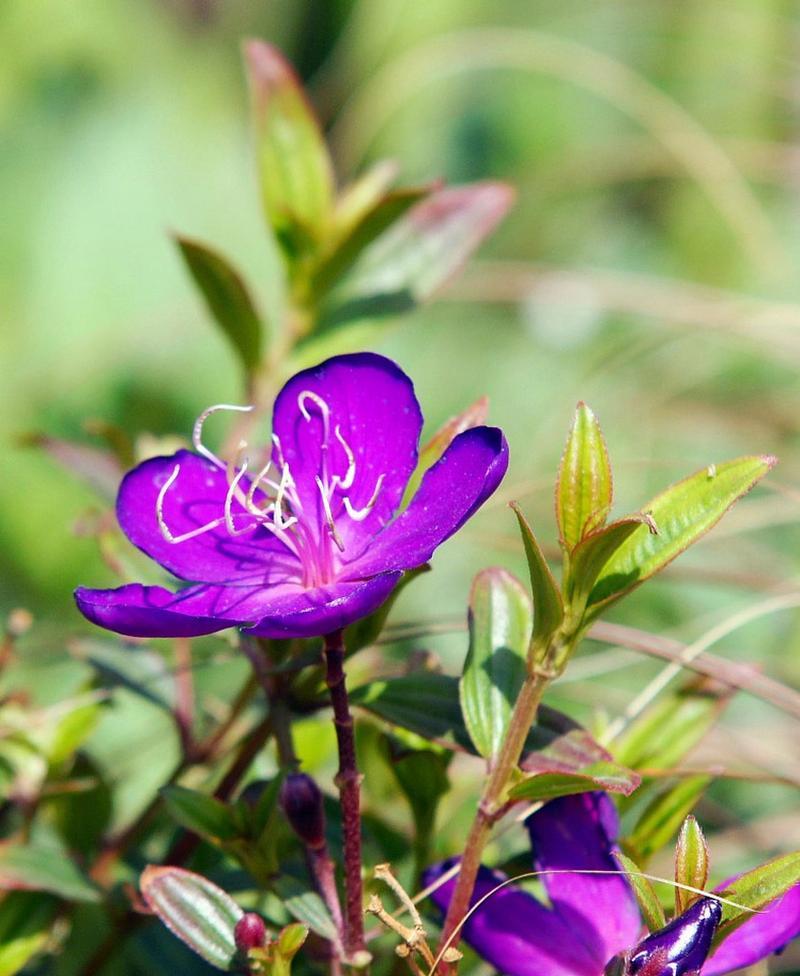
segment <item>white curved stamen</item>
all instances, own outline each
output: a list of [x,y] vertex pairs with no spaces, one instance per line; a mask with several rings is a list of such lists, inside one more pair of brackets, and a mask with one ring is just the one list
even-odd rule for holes
[[271,459],[266,464],[252,481],[246,496],[246,508],[252,514],[258,517],[266,514],[271,510],[273,503],[270,501],[262,508],[255,504],[254,497],[262,482],[276,491],[279,489],[279,485],[266,477],[272,465]]
[[239,470],[231,482],[226,497],[224,509],[224,520],[228,531],[231,536],[240,535],[257,527],[258,522],[253,523],[242,529],[237,530],[234,524],[233,515],[231,510],[233,498],[237,493],[238,486],[245,474],[248,466],[249,460],[244,458]]
[[328,496],[324,486],[319,476],[315,476],[315,481],[319,490],[323,506],[325,513],[326,521],[330,535],[339,550],[344,553],[344,545],[336,530]]
[[215,519],[204,525],[185,533],[175,536],[165,522],[163,510],[166,493],[178,477],[181,465],[177,464],[159,492],[156,503],[156,514],[160,532],[165,540],[172,544],[178,544],[217,528],[225,522],[225,517]]
[[305,400],[311,400],[319,409],[323,419],[324,435],[324,440],[326,444],[329,439],[330,429],[330,407],[324,399],[314,392],[309,390],[304,390],[298,395],[297,402],[300,411],[306,421],[310,422],[312,418],[305,405]]
[[217,466],[223,469],[227,466],[222,460],[202,443],[202,433],[205,422],[212,415],[221,411],[250,412],[254,409],[253,405],[244,406],[225,404],[218,404],[207,407],[198,417],[193,428],[192,443],[196,451]]
[[353,520],[359,522],[364,520],[369,515],[375,504],[378,498],[385,475],[381,474],[378,479],[372,495],[370,499],[364,507],[360,509],[355,509],[351,503],[349,497],[344,497],[343,503],[349,517]]
[[345,452],[348,462],[348,467],[343,479],[338,476],[334,476],[334,483],[344,490],[350,489],[353,485],[356,472],[356,465],[354,453],[347,442],[341,434],[340,426],[336,424],[334,431],[335,436]]

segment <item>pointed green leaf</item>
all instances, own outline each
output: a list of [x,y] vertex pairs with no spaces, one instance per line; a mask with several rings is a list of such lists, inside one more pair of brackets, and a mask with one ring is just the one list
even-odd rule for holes
[[243,279],[226,258],[205,245],[178,235],[176,241],[193,279],[204,298],[212,317],[230,342],[247,370],[254,370],[260,364],[263,354],[264,327]]
[[527,657],[532,625],[532,609],[529,597],[519,581],[503,569],[491,568],[479,573],[473,582],[469,605],[469,647],[460,684],[460,700],[466,727],[479,754],[491,761],[497,756],[506,738],[512,711],[527,673]]
[[[776,858],[757,868],[742,875],[727,885],[719,894],[747,909],[758,911],[765,908],[772,902],[800,882],[800,852],[794,852]],[[722,920],[715,937],[714,944],[718,945],[734,930],[753,917],[751,912],[722,903]]]
[[162,867],[150,865],[143,872],[140,881],[140,889],[145,902],[167,928],[207,962],[221,970],[233,971],[237,964],[237,950],[234,939],[235,925],[244,913],[227,893],[200,875],[177,867]]
[[31,959],[45,947],[58,909],[57,899],[44,896],[36,892],[25,892],[11,891],[0,900],[0,976],[12,976],[22,970]]
[[168,813],[177,823],[213,844],[218,844],[236,837],[239,833],[233,813],[224,803],[214,797],[180,786],[169,786],[162,789],[161,793]]
[[518,505],[512,502],[511,506],[517,518],[522,538],[529,570],[534,612],[534,617],[531,647],[532,653],[537,649],[545,646],[562,623],[564,616],[563,601],[557,584],[530,526]]
[[506,184],[485,182],[442,189],[432,193],[397,220],[362,253],[343,282],[333,290],[324,306],[318,331],[333,329],[366,318],[376,318],[405,312],[426,301],[459,271],[470,255],[494,229],[511,205],[514,195]]
[[334,191],[334,178],[331,159],[318,122],[297,75],[283,56],[274,46],[253,39],[243,46],[249,79],[256,144],[257,165],[265,214],[279,241],[290,258],[297,255],[298,242],[306,238],[311,245],[322,239],[331,219]]
[[711,781],[711,776],[698,775],[687,777],[659,794],[650,802],[641,815],[634,829],[625,842],[624,847],[627,852],[640,863],[646,864],[651,857],[668,844]]
[[650,516],[638,513],[613,522],[584,536],[574,549],[569,560],[569,570],[567,588],[567,598],[581,610],[587,600],[600,572],[614,554],[641,525],[646,525],[651,533],[657,533],[657,529]]
[[635,862],[622,853],[615,853],[615,858],[625,873],[633,891],[644,920],[650,932],[656,931],[666,926],[666,919],[664,911],[654,887],[648,878],[643,877],[640,869]]
[[771,457],[743,457],[704,469],[667,489],[641,509],[650,515],[658,528],[658,534],[653,534],[647,525],[640,526],[616,551],[600,573],[589,599],[590,606],[595,605],[595,616],[612,601],[619,598],[662,569],[715,525],[733,504],[767,474],[777,461]]
[[512,788],[509,794],[511,799],[533,802],[547,800],[558,797],[600,790],[628,795],[636,789],[640,781],[636,774],[614,762],[602,761],[591,764],[577,772],[546,772],[527,777]]
[[275,948],[283,957],[290,960],[300,949],[308,937],[308,928],[300,923],[292,923],[283,928],[279,933],[276,940],[277,944]]
[[451,786],[446,773],[453,753],[442,749],[425,749],[409,748],[396,736],[385,736],[386,752],[390,767],[411,809],[414,822],[414,847],[418,865],[427,863],[439,802]]
[[561,543],[570,552],[587,533],[602,526],[605,522],[612,503],[612,475],[607,450],[600,426],[594,414],[585,403],[580,402],[577,406],[574,420],[561,462],[556,488],[556,513]]
[[[684,885],[703,890],[708,879],[709,863],[709,851],[702,830],[693,815],[688,815],[684,821],[677,840],[675,855],[675,880],[678,885]],[[702,896],[676,886],[675,893],[675,911],[678,916]]]
[[75,865],[62,848],[53,846],[24,845],[7,842],[0,849],[0,890],[30,890],[50,893],[71,901],[86,902],[98,902],[100,898],[98,890]]

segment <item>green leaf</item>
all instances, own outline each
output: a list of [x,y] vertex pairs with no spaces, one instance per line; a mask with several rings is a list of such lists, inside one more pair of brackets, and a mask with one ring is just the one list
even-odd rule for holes
[[12,976],[22,970],[31,959],[45,947],[58,907],[57,900],[37,893],[12,891],[4,896],[0,902],[0,976]]
[[99,902],[99,892],[94,886],[78,869],[62,848],[53,846],[22,845],[7,843],[0,847],[0,889],[48,892],[70,901]]
[[235,838],[239,832],[232,811],[218,799],[181,786],[169,786],[162,789],[161,793],[170,816],[183,827],[197,834],[204,839],[216,845]]
[[396,678],[374,681],[356,688],[350,694],[351,703],[372,712],[389,723],[408,729],[431,741],[439,741],[448,746],[457,745],[463,750],[472,751],[472,746],[461,712],[457,679],[433,672],[420,672]]
[[469,605],[469,647],[459,688],[462,711],[467,729],[478,753],[491,762],[501,749],[506,737],[512,711],[527,672],[527,655],[532,626],[532,607],[526,591],[514,577],[503,569],[491,568],[479,573],[473,582]]
[[[688,815],[684,821],[677,840],[675,855],[675,880],[677,884],[704,890],[708,879],[709,863],[709,852],[703,833],[694,816]],[[675,892],[675,907],[676,915],[680,914],[698,900],[701,896],[677,886]]]
[[447,769],[453,754],[443,750],[409,748],[396,738],[386,735],[387,755],[390,766],[403,793],[411,808],[414,824],[415,852],[419,866],[427,862],[439,801],[448,792],[450,785],[447,774]]
[[610,603],[619,598],[662,569],[715,525],[732,505],[766,475],[777,461],[771,457],[743,457],[699,471],[667,489],[642,508],[654,520],[659,532],[655,536],[646,525],[640,526],[617,550],[602,570],[589,598],[589,605],[595,607],[594,617]]
[[371,207],[362,214],[360,218],[323,258],[315,268],[311,281],[312,292],[318,299],[325,295],[355,263],[366,248],[385,232],[413,206],[432,192],[431,186],[398,189],[386,194],[374,202]]
[[334,289],[322,310],[318,331],[328,330],[365,318],[374,318],[406,312],[426,301],[458,271],[477,247],[491,232],[510,207],[514,195],[506,184],[485,182],[435,191],[414,206],[364,251],[340,286]]
[[552,636],[560,627],[564,617],[564,609],[561,593],[538,543],[528,522],[516,503],[512,503],[511,506],[517,518],[522,538],[529,570],[534,610],[534,617],[531,647],[532,653],[546,646]]
[[390,613],[401,592],[411,583],[422,575],[430,571],[431,567],[427,563],[412,570],[405,572],[398,584],[380,607],[367,616],[360,619],[345,629],[345,642],[346,652],[348,657],[378,640]]
[[684,819],[695,805],[711,780],[711,776],[698,775],[688,777],[680,781],[674,786],[663,791],[650,802],[641,815],[633,831],[624,844],[624,850],[640,863],[646,864],[652,856],[668,844],[678,830]]
[[602,789],[606,791],[628,795],[634,791],[640,782],[638,775],[614,762],[600,761],[585,767],[578,772],[546,772],[527,777],[512,788],[509,795],[512,800],[540,801]]
[[147,905],[170,930],[174,934],[207,962],[221,970],[231,971],[236,968],[237,951],[234,939],[234,929],[243,912],[227,893],[200,875],[177,867],[162,867],[150,865],[141,873],[140,890]]
[[621,853],[615,853],[615,858],[625,872],[635,896],[643,918],[650,932],[657,931],[666,925],[665,913],[655,890],[649,879],[643,877],[637,864],[625,855]]
[[604,524],[610,510],[612,501],[612,478],[608,453],[599,423],[590,408],[584,402],[579,402],[561,462],[556,487],[556,513],[562,547],[571,552],[586,535]]
[[334,942],[339,941],[336,927],[322,898],[307,884],[289,875],[283,875],[274,882],[273,889],[283,902],[288,912],[296,919],[324,938]]
[[256,145],[256,157],[264,210],[268,221],[290,260],[298,255],[298,243],[306,239],[312,245],[322,239],[330,223],[334,192],[334,178],[331,159],[318,122],[300,82],[292,67],[274,46],[252,39],[244,45],[244,54],[249,78]]
[[584,535],[571,553],[566,591],[568,600],[581,612],[601,571],[615,553],[640,526],[646,525],[651,533],[656,534],[657,528],[650,515],[638,513],[624,518]]
[[[800,852],[794,852],[776,858],[757,868],[740,876],[721,890],[717,889],[719,894],[752,911],[758,911],[767,907],[770,903],[800,882]],[[722,903],[722,920],[715,936],[714,945],[718,945],[734,930],[753,917],[751,912]]]
[[401,504],[401,509],[407,507],[420,485],[425,472],[439,460],[456,436],[471,428],[485,424],[488,414],[488,397],[482,396],[460,413],[450,418],[438,429],[430,440],[420,449],[417,466],[408,483]]
[[204,297],[211,315],[232,345],[247,370],[251,371],[257,368],[262,359],[264,326],[243,280],[226,258],[205,245],[178,235],[176,241],[194,281]]

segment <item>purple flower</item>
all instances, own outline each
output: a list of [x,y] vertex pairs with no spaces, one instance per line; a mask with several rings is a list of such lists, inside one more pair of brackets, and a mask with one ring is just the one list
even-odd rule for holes
[[[554,799],[530,817],[526,823],[531,840],[535,870],[539,871],[551,907],[512,884],[493,894],[467,921],[463,930],[465,941],[498,971],[511,976],[603,976],[606,972],[640,976],[720,976],[750,965],[779,950],[800,933],[800,884],[793,888],[762,913],[753,916],[732,933],[709,957],[711,942],[721,916],[720,904],[712,898],[701,899],[655,934],[642,938],[643,927],[634,894],[624,876],[574,873],[580,871],[619,871],[615,856],[619,822],[613,804],[603,792]],[[473,896],[473,904],[506,879],[501,873],[481,867]],[[456,883],[453,878],[432,893],[432,900],[442,912],[446,911]],[[443,874],[455,861],[429,868],[424,880],[426,887]]]
[[263,466],[241,455],[229,466],[202,444],[202,425],[215,407],[202,414],[194,429],[194,450],[147,460],[125,476],[117,498],[117,519],[130,541],[189,586],[174,593],[162,587],[133,584],[110,590],[77,589],[75,596],[81,613],[98,625],[129,636],[197,636],[240,625],[253,635],[274,638],[319,636],[337,630],[376,610],[386,599],[405,571],[426,563],[435,549],[458,529],[495,490],[507,469],[508,449],[500,429],[482,426],[467,430],[454,439],[440,460],[428,470],[406,511],[394,518],[416,464],[422,417],[410,379],[390,359],[367,353],[336,357],[289,379],[274,404],[271,453]]

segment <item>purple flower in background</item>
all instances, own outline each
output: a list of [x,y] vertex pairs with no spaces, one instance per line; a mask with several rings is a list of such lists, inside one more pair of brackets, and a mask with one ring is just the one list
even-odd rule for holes
[[393,361],[370,353],[338,356],[289,379],[274,404],[271,454],[262,468],[240,454],[233,465],[220,460],[202,442],[202,422],[218,407],[205,411],[194,428],[194,451],[146,460],[124,478],[117,499],[117,519],[130,541],[165,568],[191,585],[175,593],[161,587],[132,584],[109,590],[77,589],[76,598],[80,611],[94,623],[129,636],[194,636],[242,625],[252,635],[276,638],[322,636],[369,614],[384,602],[405,571],[426,563],[435,549],[458,529],[495,490],[507,469],[508,449],[500,429],[482,426],[460,433],[426,474],[407,509],[394,518],[417,462],[422,416],[411,381]]
[[[619,822],[613,804],[604,792],[565,797],[549,802],[526,821],[532,845],[535,870],[544,872],[541,877],[551,908],[512,884],[493,894],[467,921],[463,930],[464,940],[498,971],[511,976],[604,976],[605,972],[649,976],[720,976],[750,965],[779,950],[800,934],[800,884],[740,926],[709,956],[712,939],[722,914],[719,902],[703,897],[662,929],[643,939],[643,923],[632,891],[624,875],[581,874],[577,871],[619,871],[615,856]],[[501,873],[481,867],[473,896],[473,904],[506,879]],[[430,896],[439,909],[445,913],[456,883],[452,878]],[[448,870],[454,860],[429,868],[424,880],[426,887]]]

